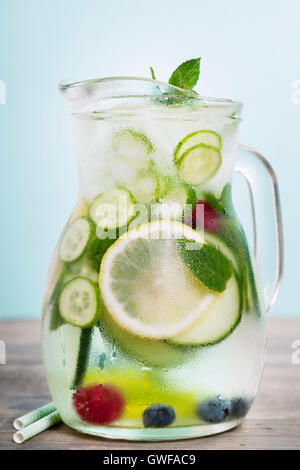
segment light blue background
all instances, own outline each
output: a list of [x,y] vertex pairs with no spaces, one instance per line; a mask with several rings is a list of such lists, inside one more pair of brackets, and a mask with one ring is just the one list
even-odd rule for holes
[[82,79],[102,76],[121,75],[148,76],[148,66],[153,65],[160,79],[167,80],[172,70],[180,63],[188,58],[202,56],[200,84],[197,89],[201,94],[241,99],[245,105],[240,140],[257,148],[269,158],[277,173],[280,185],[285,229],[286,260],[284,281],[280,296],[273,313],[279,315],[299,315],[299,248],[300,104],[291,104],[292,83],[300,77],[300,1],[253,0],[249,1],[229,0],[191,0],[185,3],[177,0],[108,0],[0,0],[0,79],[6,83],[6,105],[0,104],[1,212],[0,244],[1,248],[1,303],[0,318],[39,317],[43,285],[49,261],[57,239],[76,201],[77,189],[77,177],[73,153],[71,125],[67,110],[57,94],[56,85],[60,79]]

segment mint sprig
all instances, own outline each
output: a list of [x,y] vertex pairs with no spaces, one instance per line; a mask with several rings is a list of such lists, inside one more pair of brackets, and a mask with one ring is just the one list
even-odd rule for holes
[[[168,84],[196,93],[193,89],[197,83],[199,79],[200,71],[200,64],[201,56],[200,58],[191,59],[185,62],[178,66],[172,74],[169,80]],[[155,74],[153,69],[150,65],[150,71],[152,79],[156,80]]]
[[169,80],[169,84],[173,85],[186,90],[193,90],[198,81],[200,73],[200,62],[201,58],[197,58],[195,59],[191,59],[183,63],[178,67],[176,69],[172,74]]
[[155,73],[154,74],[154,70],[151,66],[149,67],[150,69],[151,76],[153,80],[156,80]]
[[178,240],[178,244],[179,252],[184,262],[196,277],[206,286],[210,289],[218,292],[222,292],[225,290],[227,281],[232,276],[232,267],[230,262],[225,255],[216,248],[214,246],[206,244],[202,245],[196,243],[193,250],[188,250],[187,242],[182,240]]

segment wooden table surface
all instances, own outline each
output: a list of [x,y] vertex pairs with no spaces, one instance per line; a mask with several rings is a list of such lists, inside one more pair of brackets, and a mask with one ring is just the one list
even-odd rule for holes
[[243,424],[239,427],[221,434],[205,438],[157,443],[141,442],[111,441],[78,433],[61,423],[20,445],[16,444],[12,441],[13,429],[12,425],[13,419],[50,401],[42,360],[38,321],[0,323],[0,339],[5,340],[7,351],[6,365],[0,365],[0,449],[103,449],[107,450],[144,449],[148,450],[205,449],[300,449],[300,364],[292,364],[292,342],[300,338],[300,319],[285,319],[269,318],[268,323],[268,353],[261,386],[255,402]]

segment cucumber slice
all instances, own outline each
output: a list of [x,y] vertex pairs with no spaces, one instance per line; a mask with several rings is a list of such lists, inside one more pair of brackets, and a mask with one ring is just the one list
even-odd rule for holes
[[89,210],[89,214],[91,218],[99,228],[105,231],[116,229],[128,224],[133,218],[135,213],[134,209],[135,201],[133,196],[127,189],[121,189],[115,188],[104,194],[99,194],[92,202]]
[[92,343],[93,327],[81,329],[65,323],[61,330],[61,340],[64,345],[63,351],[64,357],[63,355],[64,376],[68,389],[76,389],[82,386],[82,382],[88,367],[88,364],[90,356],[90,348]]
[[50,331],[55,331],[65,323],[61,316],[59,312],[58,303],[59,296],[64,282],[64,278],[66,270],[66,266],[65,263],[62,267],[59,277],[46,306],[45,311],[45,316],[49,316],[49,327]]
[[173,188],[168,191],[164,195],[160,200],[159,204],[155,204],[152,208],[152,212],[151,214],[154,219],[169,220],[181,220],[183,216],[187,217],[192,210],[196,202],[196,196],[195,192],[192,188],[185,184],[184,186]]
[[177,163],[179,167],[179,174],[183,181],[189,184],[196,185],[202,184],[211,179],[218,170],[222,161],[221,156],[219,151],[213,147],[204,144],[200,144],[188,149]]
[[116,155],[124,160],[128,163],[133,167],[139,170],[147,168],[149,161],[149,154],[153,152],[154,148],[151,142],[147,136],[143,133],[139,131],[135,130],[131,128],[123,128],[117,132],[114,136],[113,141],[112,148]]
[[93,262],[85,255],[78,260],[71,263],[64,264],[62,268],[61,273],[49,300],[45,310],[50,316],[50,331],[55,331],[62,325],[66,323],[59,312],[59,307],[58,302],[59,296],[65,284],[76,277],[81,276],[86,278],[96,283],[98,282],[99,275],[95,268],[94,269]]
[[100,298],[98,286],[88,279],[80,276],[77,276],[64,285],[59,297],[58,302],[59,311],[62,318],[68,323],[74,326],[77,326],[81,328],[88,328],[94,324],[99,320],[100,312]]
[[213,302],[197,320],[184,331],[167,341],[182,346],[200,346],[216,344],[227,337],[235,328],[238,324],[241,318],[242,311],[241,290],[237,277],[234,273],[227,282],[226,289],[221,293],[217,294]]
[[76,368],[73,382],[71,388],[76,389],[80,387],[81,385],[87,369],[92,337],[93,330],[92,326],[81,330],[80,334],[79,345]]
[[187,150],[196,145],[203,144],[213,147],[220,151],[222,143],[221,136],[214,131],[210,130],[200,130],[189,134],[182,139],[178,144],[174,152],[174,156],[175,162],[178,162],[182,156]]
[[80,217],[71,224],[67,229],[63,236],[60,247],[59,255],[62,261],[67,262],[72,262],[78,259],[84,252],[91,238],[93,230],[92,223],[88,219],[84,217]]

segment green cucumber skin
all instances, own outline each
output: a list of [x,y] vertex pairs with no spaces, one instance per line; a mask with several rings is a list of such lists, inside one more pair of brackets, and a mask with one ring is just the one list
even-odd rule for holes
[[[99,272],[101,261],[103,256],[107,250],[115,241],[115,239],[108,239],[100,240],[95,237],[95,226],[92,220],[87,215],[86,219],[88,219],[93,228],[89,242],[81,256],[72,262],[68,262],[63,264],[59,277],[56,283],[49,300],[48,299],[46,311],[50,308],[50,322],[49,327],[50,331],[56,331],[60,327],[66,323],[59,311],[58,303],[60,294],[62,289],[69,280],[67,282],[65,279],[72,268],[81,259],[86,256],[90,259],[94,266],[95,270]],[[96,253],[92,253],[92,242],[98,240],[99,240],[99,248],[102,248]],[[116,237],[116,240],[120,235],[118,230]],[[74,271],[74,275],[72,278],[78,277]]]
[[189,134],[179,141],[174,151],[174,159],[175,163],[177,163],[181,157],[178,160],[177,156],[182,146],[189,138],[194,136],[198,134],[204,133],[208,133],[208,132],[215,135],[218,138],[219,142],[219,146],[216,150],[220,150],[222,145],[222,140],[220,136],[217,132],[210,130],[198,130],[200,131],[196,131]]
[[87,243],[85,248],[80,256],[75,260],[68,262],[64,262],[59,277],[50,297],[49,301],[47,303],[47,308],[51,307],[50,318],[50,325],[49,327],[50,331],[56,331],[58,328],[66,323],[60,314],[58,305],[59,299],[60,294],[62,289],[66,283],[65,281],[65,277],[69,272],[73,265],[81,259],[85,255],[94,236],[95,232],[95,228],[93,222],[87,217],[81,217],[87,219],[91,228],[89,239]]
[[55,331],[61,326],[66,323],[61,316],[59,312],[58,303],[59,296],[63,285],[63,281],[66,270],[65,263],[62,267],[59,277],[53,290],[49,300],[48,299],[46,310],[50,309],[50,318],[49,327],[50,331]]
[[[238,227],[235,234],[235,243],[232,243],[232,230],[230,226],[221,236],[224,242],[232,250],[233,254],[236,253],[236,257],[238,264],[245,258],[242,269],[242,276],[245,289],[245,296],[246,308],[250,313],[250,304],[248,288],[248,279],[249,279],[252,292],[252,297],[255,311],[258,317],[262,317],[262,311],[256,286],[256,281],[253,269],[252,268],[252,262],[244,230],[239,222],[234,208],[232,203],[231,188],[231,184],[229,183],[223,187],[221,198],[228,220],[235,220]],[[226,235],[228,231],[229,236]]]
[[[85,329],[89,328],[98,322],[100,318],[101,308],[101,301],[99,289],[98,285],[89,279],[82,276],[76,276],[64,284],[62,289],[60,291],[58,298],[58,308],[60,315],[64,322],[81,329]],[[96,295],[96,302],[97,304],[96,311],[91,321],[83,326],[74,325],[68,321],[68,320],[63,314],[60,309],[60,298],[63,292],[64,288],[74,281],[80,279],[86,281],[92,286],[94,291]]]
[[[261,317],[262,313],[260,304],[258,299],[258,295],[256,287],[256,282],[254,274],[252,267],[252,262],[250,258],[249,247],[248,249],[247,243],[244,239],[242,229],[241,229],[240,236],[234,236],[235,240],[229,239],[223,234],[222,239],[224,242],[233,253],[237,261],[240,266],[240,272],[239,276],[241,280],[242,284],[244,301],[245,306],[245,310],[250,313],[254,309],[258,317]],[[250,285],[253,302],[254,304],[252,309],[251,307],[251,302],[249,298],[249,285]]]
[[[70,261],[67,261],[61,260],[68,265],[79,260],[85,253],[88,247],[94,236],[95,232],[95,225],[89,216],[83,216],[78,218],[73,222],[73,223],[80,219],[83,219],[87,221],[89,225],[90,229],[89,237],[84,248],[78,257]],[[65,230],[67,231],[68,229],[72,224]]]
[[79,347],[79,351],[77,360],[77,364],[73,383],[70,389],[76,389],[80,387],[88,365],[88,361],[93,331],[93,327],[89,327],[81,330]]
[[[249,250],[248,245],[246,241],[246,236],[243,229],[242,230],[242,235],[243,233],[242,241],[244,250],[246,257],[246,267],[248,271],[248,275],[250,279],[250,284],[254,306],[255,311],[260,318],[262,316],[262,312],[258,294],[256,286],[256,281],[253,269],[252,268],[252,263],[251,256]],[[247,292],[248,290],[248,283],[247,285]],[[247,307],[250,309],[250,305]]]
[[201,348],[218,344],[228,337],[236,328],[240,322],[242,318],[243,309],[242,290],[242,286],[237,273],[234,272],[233,275],[235,276],[239,291],[240,294],[239,297],[240,300],[235,323],[231,326],[229,330],[224,333],[221,337],[214,341],[209,341],[201,344],[197,343],[178,343],[174,341],[168,339],[164,340],[167,344],[171,345],[176,348],[188,350],[191,349],[193,350],[197,348]]

